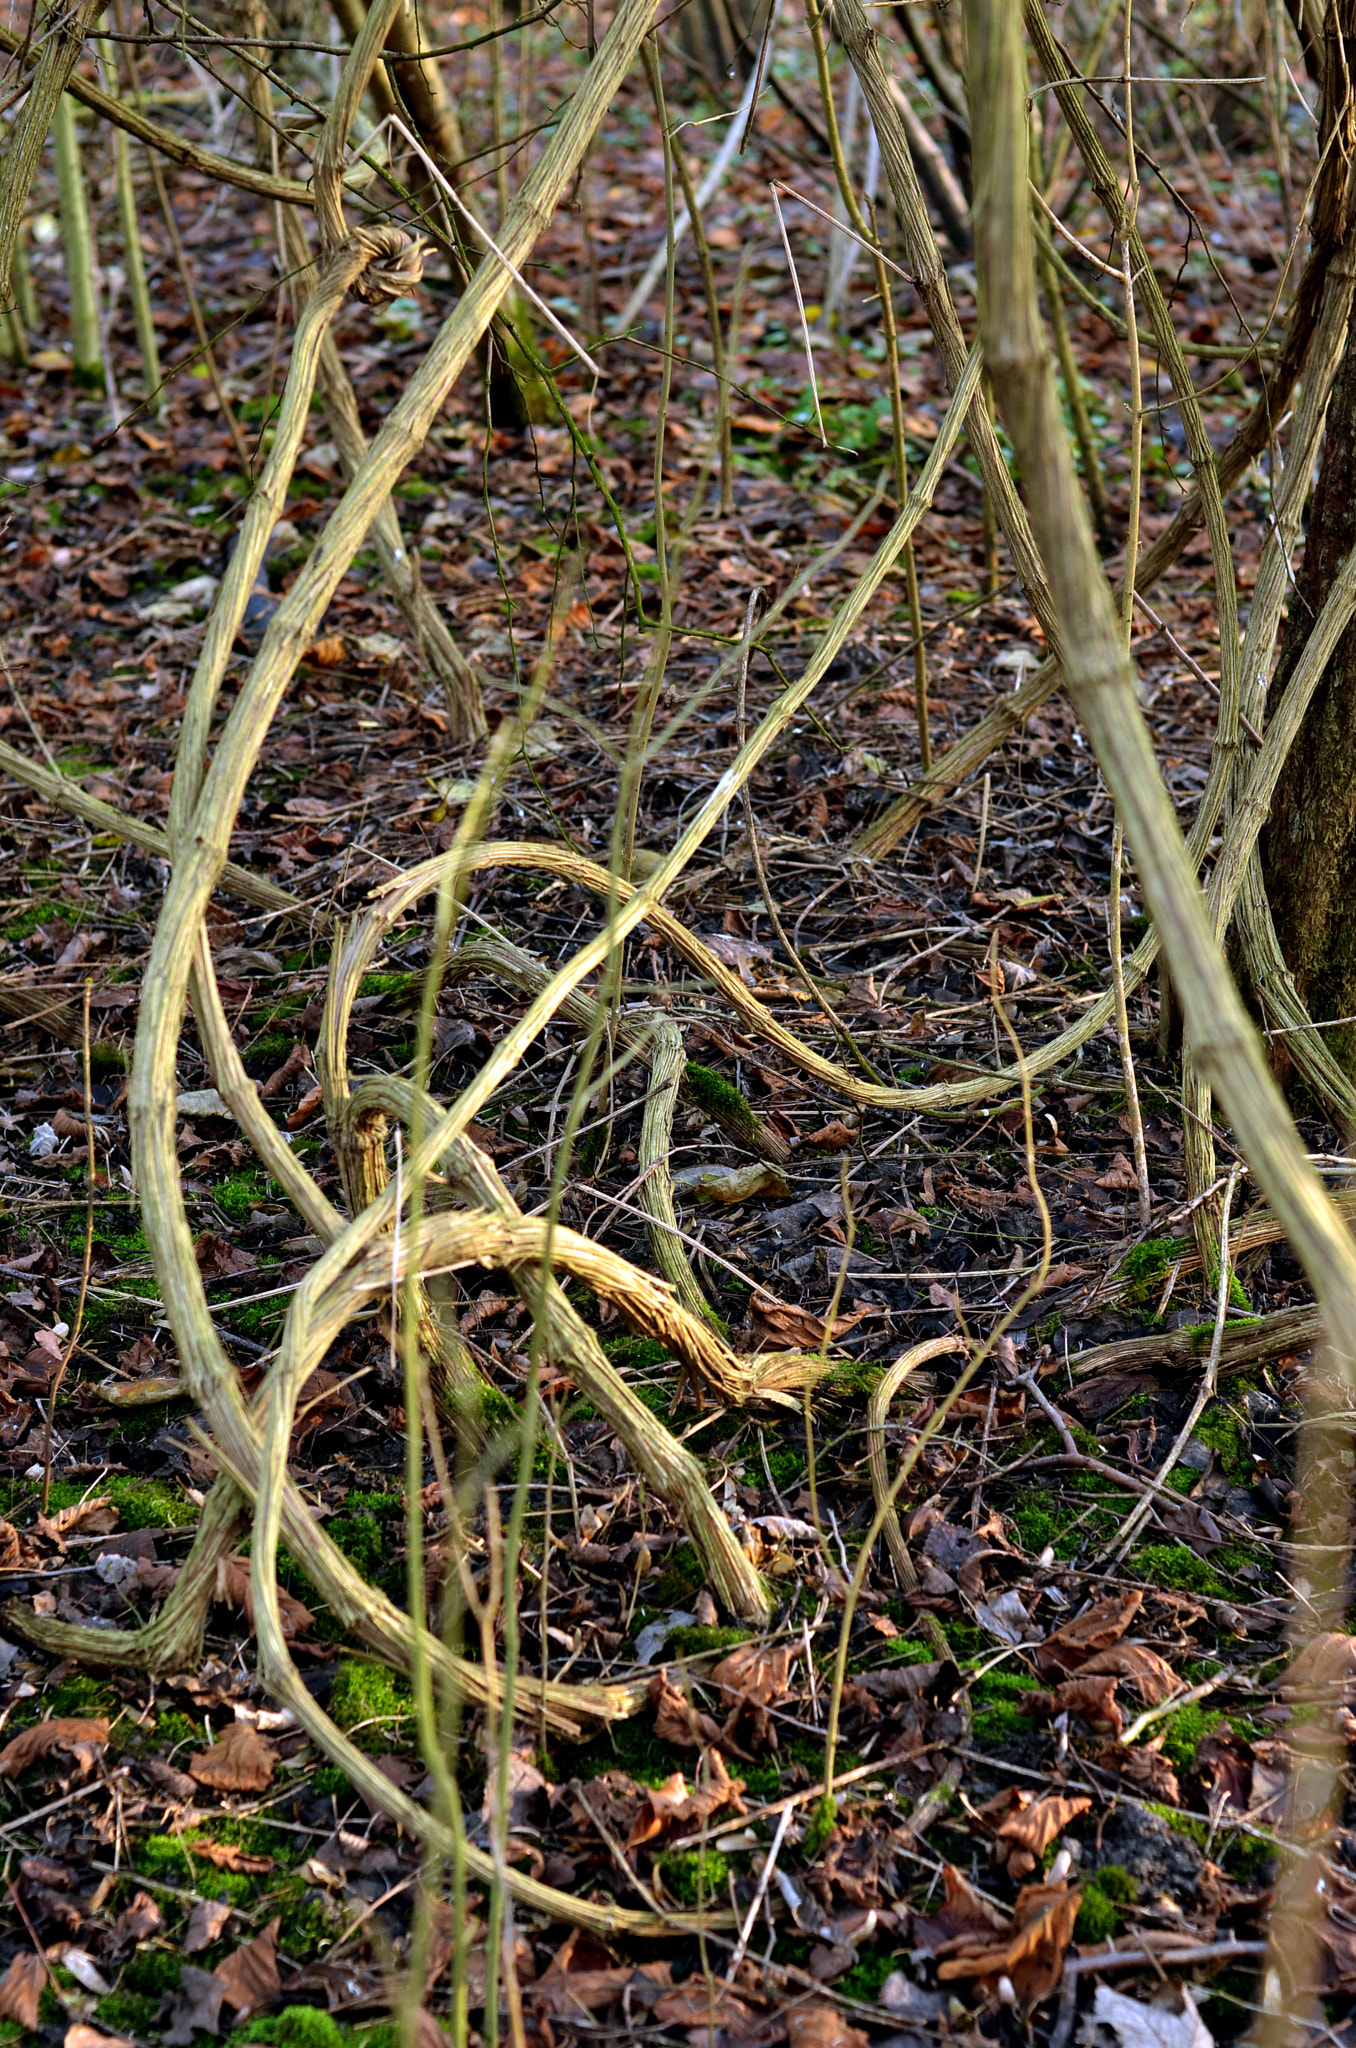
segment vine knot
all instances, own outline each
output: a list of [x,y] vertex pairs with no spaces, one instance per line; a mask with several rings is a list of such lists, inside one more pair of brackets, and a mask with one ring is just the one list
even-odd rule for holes
[[357,297],[372,303],[395,299],[409,293],[421,280],[426,242],[422,236],[413,236],[391,224],[355,229],[353,239],[367,258],[366,266],[352,287]]

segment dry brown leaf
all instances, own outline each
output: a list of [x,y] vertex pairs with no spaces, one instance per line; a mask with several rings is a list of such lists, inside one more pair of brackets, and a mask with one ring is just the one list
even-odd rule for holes
[[1119,1642],[1142,1604],[1143,1594],[1136,1589],[1098,1601],[1082,1614],[1054,1631],[1036,1650],[1036,1662],[1042,1670],[1072,1672],[1082,1668],[1090,1656]]
[[0,1517],[0,1571],[7,1571],[18,1565],[22,1554],[22,1547],[18,1530],[8,1521]]
[[1137,1188],[1138,1182],[1134,1167],[1123,1153],[1117,1152],[1106,1174],[1098,1177],[1095,1184],[1101,1189],[1111,1191],[1132,1191]]
[[204,1899],[197,1902],[193,1907],[179,1945],[181,1953],[188,1954],[198,1953],[214,1944],[222,1936],[233,1910],[228,1902]]
[[1115,1739],[1119,1738],[1124,1722],[1116,1696],[1116,1677],[1110,1673],[1104,1676],[1088,1676],[1084,1673],[1063,1681],[1051,1692],[1033,1692],[1026,1695],[1021,1703],[1023,1707],[1052,1717],[1065,1711],[1078,1714],[1098,1732]]
[[69,2026],[65,2034],[63,2048],[135,2048],[135,2044],[123,2036],[111,2035],[87,2023],[77,2022]]
[[1050,1795],[1010,1814],[999,1823],[996,1830],[995,1853],[1012,1878],[1022,1878],[1034,1869],[1045,1850],[1070,1821],[1089,1809],[1091,1801],[1085,1796]]
[[1356,1693],[1356,1638],[1335,1632],[1322,1632],[1309,1641],[1280,1680],[1280,1691],[1285,1698],[1298,1693],[1312,1692],[1348,1703]]
[[15,2021],[26,2030],[32,2032],[37,2030],[40,1999],[46,1980],[46,1969],[42,1958],[33,1952],[20,1952],[14,1956],[0,1982],[0,2017]]
[[859,1133],[853,1128],[840,1120],[832,1120],[817,1132],[806,1134],[801,1137],[800,1144],[820,1149],[849,1149],[856,1145]]
[[720,1982],[699,1979],[662,1994],[653,2007],[652,2018],[657,2025],[719,2030],[736,2037],[751,2032],[756,2023],[754,2014],[746,2003]]
[[[795,1348],[815,1350],[823,1344],[828,1333],[825,1321],[807,1310],[784,1302],[761,1288],[755,1288],[751,1301],[751,1311],[759,1349]],[[843,1334],[870,1312],[866,1308],[835,1318],[832,1335],[836,1337]]]
[[1097,1652],[1079,1667],[1079,1675],[1085,1678],[1100,1674],[1111,1674],[1132,1684],[1145,1704],[1157,1706],[1181,1690],[1181,1681],[1162,1657],[1142,1643],[1119,1642]]
[[729,1805],[740,1815],[746,1810],[742,1800],[743,1780],[729,1778],[721,1752],[714,1747],[707,1750],[703,1760],[705,1782],[689,1787],[682,1773],[675,1773],[659,1787],[648,1790],[631,1826],[626,1846],[632,1848],[678,1828],[701,1822]]
[[304,659],[316,665],[329,668],[341,665],[345,658],[345,644],[340,634],[330,634],[317,639],[306,652]]
[[193,1856],[207,1861],[218,1869],[240,1874],[262,1875],[270,1873],[275,1868],[275,1859],[267,1854],[243,1851],[237,1844],[221,1843],[204,1839],[186,1844]]
[[981,1979],[990,1995],[997,1990],[997,1980],[1004,1975],[1010,1979],[1021,2004],[1029,2010],[1048,1997],[1058,1984],[1082,1894],[1061,1885],[1023,1886],[1016,1902],[1012,1932],[1004,1939],[975,1944],[955,1944],[957,1951],[938,1964],[938,1980]]
[[668,1680],[666,1671],[661,1670],[650,1682],[647,1695],[655,1715],[655,1733],[661,1739],[679,1747],[702,1749],[720,1745],[723,1731],[711,1717],[700,1711]]
[[868,2037],[858,2029],[851,2027],[838,2009],[826,2004],[806,2004],[790,2008],[786,2016],[788,2048],[867,2048]]
[[56,1749],[71,1754],[81,1766],[81,1775],[87,1775],[107,1741],[109,1730],[108,1719],[54,1718],[26,1728],[11,1740],[0,1753],[0,1777],[15,1776]]
[[260,1935],[237,1950],[220,1964],[213,1974],[223,1986],[223,2000],[235,2010],[238,2019],[242,2019],[280,1990],[280,1979],[277,1963],[277,1939],[281,1920],[276,1917]]
[[73,1534],[106,1535],[117,1527],[118,1511],[110,1496],[101,1496],[79,1502],[50,1516],[39,1515],[36,1519],[36,1528],[41,1535],[59,1544],[68,1536]]
[[785,1697],[792,1653],[788,1644],[772,1647],[749,1642],[738,1647],[713,1668],[709,1681],[729,1697],[746,1699],[759,1706],[766,1707]]
[[208,1751],[190,1756],[187,1772],[197,1783],[219,1791],[234,1792],[260,1792],[268,1787],[277,1768],[278,1754],[276,1747],[245,1721],[230,1725],[218,1742]]
[[[235,1554],[218,1564],[216,1598],[220,1602],[243,1610],[251,1629],[255,1624],[249,1559]],[[315,1621],[312,1612],[299,1600],[278,1586],[277,1594],[283,1636],[288,1640],[310,1629]]]
[[114,1924],[114,1940],[119,1945],[135,1943],[146,1939],[160,1928],[163,1916],[158,1905],[143,1891],[138,1891],[129,1905],[120,1912]]
[[1142,1797],[1175,1806],[1181,1803],[1180,1785],[1171,1763],[1161,1752],[1162,1736],[1126,1749],[1114,1742],[1108,1744],[1097,1755],[1098,1766],[1118,1776]]
[[563,2017],[604,2010],[618,2000],[634,1974],[629,1965],[602,1969],[557,1972],[554,1960],[524,1995],[538,2008]]

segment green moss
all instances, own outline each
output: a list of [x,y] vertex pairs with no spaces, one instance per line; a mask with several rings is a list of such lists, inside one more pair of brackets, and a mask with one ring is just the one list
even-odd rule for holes
[[719,1851],[708,1849],[669,1853],[660,1857],[656,1865],[671,1896],[683,1905],[692,1908],[715,1900],[724,1902],[727,1861]]
[[1170,1237],[1148,1239],[1130,1250],[1123,1261],[1118,1278],[1122,1284],[1121,1299],[1127,1305],[1155,1305],[1172,1263],[1183,1257],[1189,1248],[1186,1241]]
[[898,1637],[886,1642],[883,1646],[886,1657],[894,1662],[909,1665],[933,1662],[938,1654],[933,1645],[920,1639]]
[[95,2017],[110,2034],[124,2038],[148,2035],[158,2019],[164,1994],[135,1993],[120,1988],[99,2001],[95,2009]]
[[253,1209],[271,1196],[277,1197],[278,1191],[269,1177],[258,1168],[241,1171],[214,1185],[212,1191],[218,1205],[233,1222],[242,1223],[248,1220]]
[[1112,1863],[1101,1866],[1089,1879],[1089,1883],[1097,1888],[1110,1900],[1123,1904],[1133,1903],[1138,1899],[1140,1889],[1138,1880],[1123,1866]]
[[1243,1429],[1237,1417],[1221,1402],[1212,1402],[1196,1423],[1195,1435],[1218,1453],[1225,1474],[1233,1484],[1246,1485],[1252,1479],[1252,1463]]
[[327,1523],[327,1532],[363,1577],[376,1585],[390,1565],[392,1533],[387,1517],[401,1510],[401,1502],[396,1495],[375,1494],[371,1495],[350,1494],[341,1511]]
[[340,1661],[329,1698],[329,1713],[341,1730],[352,1734],[359,1747],[387,1749],[398,1724],[410,1717],[412,1711],[409,1688],[383,1665],[347,1658]]
[[826,1384],[835,1396],[842,1397],[871,1394],[884,1372],[883,1366],[873,1361],[849,1359],[834,1367]]
[[742,1628],[695,1625],[682,1626],[674,1630],[669,1639],[669,1647],[674,1655],[687,1657],[713,1651],[729,1649],[750,1639],[751,1631]]
[[319,1796],[335,1798],[341,1806],[358,1796],[346,1774],[337,1766],[326,1764],[318,1767],[313,1775],[313,1788]]
[[424,976],[416,972],[404,972],[382,973],[378,972],[365,975],[360,983],[359,996],[364,997],[383,995],[397,997],[413,995],[420,987]]
[[180,1712],[172,1710],[157,1713],[153,1731],[156,1745],[170,1750],[190,1741],[201,1746],[204,1739],[202,1727]]
[[836,1798],[826,1792],[812,1808],[804,1842],[804,1854],[807,1860],[812,1860],[822,1851],[834,1832],[837,1820],[838,1806]]
[[777,1489],[787,1490],[805,1474],[806,1464],[803,1446],[799,1448],[789,1442],[767,1446],[766,1453],[767,1468]]
[[140,1996],[158,1998],[177,1987],[182,1966],[182,1958],[176,1953],[141,1948],[133,1954],[123,1970],[119,1990]]
[[733,1126],[736,1131],[761,1132],[761,1125],[751,1105],[740,1091],[716,1071],[697,1062],[687,1061],[681,1093],[695,1106],[728,1129]]
[[42,1697],[42,1708],[44,1716],[49,1708],[53,1717],[96,1718],[103,1716],[114,1719],[121,1710],[122,1702],[107,1684],[84,1673],[76,1673]]
[[147,1528],[178,1528],[196,1523],[200,1512],[196,1505],[165,1481],[154,1478],[115,1478],[108,1481],[105,1489],[119,1510],[119,1527],[125,1530]]
[[685,1541],[675,1546],[656,1575],[646,1581],[645,1596],[647,1603],[660,1608],[678,1606],[695,1595],[705,1583],[706,1574],[695,1548],[690,1542]]
[[1157,1732],[1161,1734],[1163,1751],[1176,1768],[1185,1769],[1193,1762],[1200,1743],[1224,1721],[1224,1715],[1217,1711],[1208,1711],[1198,1702],[1190,1702],[1178,1708],[1161,1723]]
[[1118,1907],[1112,1900],[1093,1885],[1084,1891],[1078,1910],[1075,1925],[1075,1939],[1081,1943],[1096,1943],[1107,1939],[1119,1931],[1122,1916]]
[[1017,1531],[1024,1548],[1029,1552],[1038,1553],[1054,1543],[1060,1528],[1060,1519],[1047,1509],[1035,1504],[1022,1504],[1011,1510],[1010,1517]]
[[1141,1575],[1154,1584],[1175,1590],[1197,1593],[1216,1598],[1224,1597],[1225,1588],[1207,1562],[1180,1543],[1142,1545],[1134,1554],[1132,1562]]
[[674,1361],[672,1347],[661,1340],[627,1335],[605,1340],[602,1348],[612,1363],[621,1371],[637,1372],[656,1369]]
[[846,1996],[867,2003],[875,2003],[882,1986],[897,1964],[896,1956],[886,1947],[881,1950],[869,1952],[863,1959],[835,1980],[835,1989]]

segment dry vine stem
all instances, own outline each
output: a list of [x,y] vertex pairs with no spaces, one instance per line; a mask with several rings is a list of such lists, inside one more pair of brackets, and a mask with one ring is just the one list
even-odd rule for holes
[[[1295,383],[1308,360],[1328,286],[1329,271],[1350,230],[1352,166],[1356,164],[1356,101],[1344,63],[1327,66],[1319,124],[1324,156],[1312,207],[1310,253],[1287,316],[1284,345],[1268,384],[1227,447],[1214,460],[1221,494],[1228,494],[1273,437]],[[872,859],[890,852],[929,810],[972,773],[1054,693],[1062,680],[1058,661],[1051,658],[955,743],[916,784],[869,825],[856,842],[856,853]],[[1136,565],[1135,589],[1146,593],[1179,557],[1205,518],[1204,495],[1199,484]],[[1072,89],[1065,105],[1068,138],[1097,137]],[[1067,88],[1074,86],[1077,78],[1046,30],[1041,44]],[[893,112],[879,93],[885,126],[897,125]]]
[[[1072,464],[1037,305],[1034,246],[1021,175],[1026,161],[1025,66],[1016,0],[966,0],[965,20],[976,176],[976,243],[981,329],[994,386],[1029,493],[1032,521],[1049,570],[1062,625],[1067,683],[1136,852],[1142,886],[1157,925],[1204,1078],[1219,1094],[1254,1173],[1314,1286],[1333,1362],[1350,1392],[1356,1373],[1356,1250],[1312,1169],[1221,954],[1154,757]],[[1273,1920],[1270,1954],[1280,1982],[1311,1983],[1316,1958],[1307,1877],[1288,1882]],[[1307,1761],[1305,1795],[1323,1812],[1337,1784],[1335,1756]],[[1279,2007],[1262,2022],[1269,2040],[1285,2039],[1285,2013]]]

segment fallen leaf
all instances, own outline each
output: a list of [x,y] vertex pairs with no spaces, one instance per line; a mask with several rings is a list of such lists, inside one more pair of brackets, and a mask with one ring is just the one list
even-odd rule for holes
[[1111,1166],[1105,1174],[1098,1177],[1095,1184],[1101,1189],[1111,1191],[1134,1191],[1138,1186],[1138,1180],[1133,1166],[1123,1153],[1117,1152],[1114,1157]]
[[805,2004],[789,2008],[786,2017],[788,2048],[867,2048],[868,2038],[863,2032],[850,2026],[837,2008],[824,2004]]
[[240,2020],[280,1990],[280,1978],[277,1963],[277,1939],[281,1920],[276,1917],[261,1934],[241,1947],[219,1965],[213,1974],[221,1984],[224,2002],[232,2007]]
[[[783,1302],[760,1287],[755,1289],[750,1303],[759,1349],[790,1347],[814,1351],[822,1345],[828,1333],[825,1321],[808,1310]],[[863,1309],[836,1318],[832,1333],[835,1338],[844,1333],[870,1311]]]
[[769,1162],[758,1162],[741,1168],[694,1167],[683,1169],[673,1175],[674,1188],[681,1193],[728,1205],[759,1197],[787,1200],[791,1189],[784,1175]]
[[1098,1754],[1097,1761],[1099,1767],[1118,1776],[1144,1798],[1174,1806],[1181,1805],[1180,1785],[1170,1761],[1160,1752],[1163,1738],[1159,1736],[1126,1750],[1117,1742],[1108,1743]]
[[1291,1697],[1299,1693],[1314,1692],[1324,1697],[1336,1696],[1341,1703],[1349,1704],[1356,1693],[1356,1638],[1335,1632],[1322,1632],[1307,1643],[1279,1681],[1282,1697]]
[[773,1647],[751,1643],[738,1647],[713,1668],[709,1682],[728,1696],[747,1699],[759,1706],[767,1707],[784,1697],[787,1690],[791,1653],[789,1645],[783,1644]]
[[626,1846],[630,1848],[707,1819],[729,1805],[740,1815],[746,1810],[742,1798],[743,1780],[730,1778],[720,1751],[711,1747],[703,1757],[703,1781],[689,1788],[682,1773],[675,1773],[660,1786],[647,1790],[631,1826]]
[[193,1963],[185,1963],[179,1974],[179,1981],[169,2013],[169,2023],[161,2037],[169,2048],[193,2048],[194,2033],[215,2034],[221,2019],[221,2007],[226,1995],[226,1986],[208,1970],[201,1970]]
[[138,1891],[129,1905],[118,1914],[113,1931],[115,1943],[120,1946],[142,1941],[159,1929],[163,1918],[159,1906],[143,1891]]
[[996,1828],[995,1853],[1012,1878],[1022,1878],[1035,1868],[1044,1851],[1069,1822],[1088,1809],[1091,1803],[1086,1796],[1049,1795],[1007,1816]]
[[1098,1601],[1083,1613],[1057,1629],[1036,1649],[1036,1661],[1042,1671],[1060,1670],[1066,1672],[1076,1671],[1085,1665],[1089,1657],[1119,1641],[1142,1604],[1143,1594],[1136,1589]]
[[[1092,2013],[1094,2025],[1106,2026],[1115,2034],[1122,2048],[1214,2048],[1213,2036],[1200,2018],[1189,1985],[1180,1987],[1184,2010],[1179,2014],[1159,2005],[1150,2005],[1123,1995],[1105,1984],[1098,1984]],[[1080,2038],[1088,2041],[1092,2030],[1086,2028]]]
[[703,1749],[721,1744],[722,1731],[712,1718],[699,1710],[669,1680],[662,1669],[650,1682],[647,1695],[655,1715],[655,1732],[659,1739],[679,1747]]
[[275,1869],[275,1859],[267,1854],[245,1851],[236,1844],[215,1842],[210,1840],[199,1840],[185,1844],[192,1855],[208,1862],[216,1868],[239,1874],[264,1875]]
[[345,648],[343,638],[337,634],[323,636],[313,643],[306,652],[305,659],[314,664],[327,668],[341,665],[345,657]]
[[11,1740],[0,1753],[0,1777],[15,1776],[56,1749],[72,1755],[80,1765],[82,1776],[87,1775],[108,1740],[109,1724],[107,1719],[54,1718],[26,1728]]
[[194,1243],[194,1252],[199,1271],[204,1279],[215,1279],[253,1270],[257,1263],[252,1256],[230,1243],[218,1234],[209,1231],[201,1233]]
[[1090,1268],[1065,1261],[1052,1264],[1046,1275],[1041,1291],[1064,1287],[1088,1276]]
[[[48,1517],[40,1515],[35,1519],[38,1533],[61,1544],[66,1536],[75,1534],[102,1535],[110,1533],[118,1524],[118,1511],[109,1495],[79,1502]],[[41,1330],[38,1334],[40,1339],[51,1334]],[[60,1342],[54,1338],[57,1348],[58,1359],[60,1354]]]
[[801,1145],[825,1150],[850,1148],[856,1144],[859,1134],[854,1128],[839,1120],[832,1120],[819,1131],[801,1136]]
[[26,2030],[32,2032],[37,2030],[40,1999],[46,1980],[46,1969],[42,1958],[33,1952],[20,1952],[14,1956],[0,1982],[0,2017],[15,2021]]
[[[220,1602],[243,1610],[252,1629],[254,1622],[254,1612],[249,1558],[234,1555],[219,1563],[217,1573],[216,1597]],[[284,1637],[288,1640],[311,1629],[315,1618],[305,1604],[278,1586],[277,1591],[280,1619]]]
[[188,1773],[197,1783],[219,1791],[234,1792],[257,1792],[268,1788],[277,1769],[278,1753],[277,1748],[246,1722],[232,1723],[210,1750],[191,1756],[188,1761]]
[[86,2023],[78,2022],[69,2026],[64,2037],[64,2048],[134,2048],[134,2044],[125,2037],[106,2033]]
[[1116,1676],[1108,1674],[1094,1677],[1082,1675],[1063,1681],[1051,1692],[1032,1692],[1024,1695],[1019,1704],[1023,1710],[1053,1718],[1068,1711],[1077,1714],[1098,1732],[1114,1740],[1118,1738],[1124,1725],[1123,1716],[1116,1698]]
[[1181,1681],[1162,1657],[1144,1644],[1120,1642],[1097,1652],[1079,1667],[1081,1676],[1088,1677],[1103,1674],[1111,1674],[1132,1684],[1145,1704],[1158,1705],[1181,1690]]
[[192,1908],[184,1933],[179,1944],[181,1952],[185,1954],[197,1953],[213,1945],[221,1936],[232,1915],[232,1907],[225,1901],[199,1900]]
[[939,1982],[979,1978],[990,1995],[996,1992],[999,1977],[1008,1976],[1021,2004],[1029,2011],[1049,1996],[1059,1981],[1082,1894],[1064,1886],[1036,1885],[1022,1887],[1015,1905],[1012,1931],[1007,1938],[976,1945],[966,1944],[937,1964]]
[[720,2030],[737,2037],[751,2031],[756,2023],[750,2007],[726,1986],[714,1980],[708,1989],[707,1981],[699,1979],[666,1992],[655,2002],[651,2017],[659,2026],[678,2026],[700,2029],[704,2038],[707,2030]]

